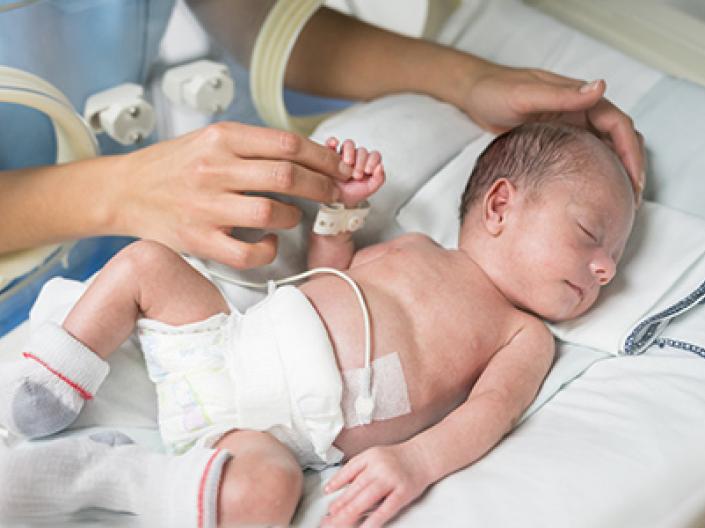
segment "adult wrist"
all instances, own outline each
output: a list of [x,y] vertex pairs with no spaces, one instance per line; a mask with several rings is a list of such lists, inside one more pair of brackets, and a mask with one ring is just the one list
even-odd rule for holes
[[434,85],[439,93],[435,94],[436,97],[455,106],[461,110],[467,113],[468,109],[468,102],[471,98],[472,92],[477,82],[495,69],[497,65],[475,56],[453,49],[447,48],[447,52],[444,56],[442,61],[437,61],[437,66],[443,73],[446,79],[444,83],[435,81]]
[[86,202],[88,231],[84,236],[101,235],[121,235],[130,234],[129,229],[121,222],[121,205],[124,205],[124,189],[126,185],[125,177],[127,171],[123,161],[124,156],[103,156],[80,163],[84,166],[79,168],[81,176],[85,179],[83,183],[85,191],[80,194]]

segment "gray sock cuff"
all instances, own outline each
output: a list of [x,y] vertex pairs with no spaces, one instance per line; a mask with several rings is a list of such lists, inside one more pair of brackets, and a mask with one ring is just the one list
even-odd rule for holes
[[204,469],[199,492],[199,528],[216,528],[218,517],[218,495],[224,466],[231,457],[230,453],[223,449],[216,449]]
[[109,365],[86,346],[67,332],[64,328],[54,323],[46,323],[33,333],[28,345],[28,351],[24,354],[27,359],[36,361],[55,375],[63,380],[86,399],[91,399],[109,373]]

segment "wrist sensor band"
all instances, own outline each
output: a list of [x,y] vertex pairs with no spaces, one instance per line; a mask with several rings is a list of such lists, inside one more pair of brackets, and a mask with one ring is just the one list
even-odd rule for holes
[[336,235],[343,232],[354,232],[362,227],[370,209],[370,205],[368,201],[364,201],[355,207],[351,208],[347,208],[341,203],[321,204],[313,226],[313,232],[320,235],[329,236]]

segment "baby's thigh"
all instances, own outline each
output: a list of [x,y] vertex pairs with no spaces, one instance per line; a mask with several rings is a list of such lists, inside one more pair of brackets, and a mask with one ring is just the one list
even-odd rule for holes
[[207,279],[186,262],[180,255],[169,248],[157,242],[143,240],[133,243],[116,256],[130,262],[128,266],[138,286],[138,302],[140,310],[145,317],[173,325],[179,325],[203,320],[218,313],[229,313],[228,305],[219,290]]

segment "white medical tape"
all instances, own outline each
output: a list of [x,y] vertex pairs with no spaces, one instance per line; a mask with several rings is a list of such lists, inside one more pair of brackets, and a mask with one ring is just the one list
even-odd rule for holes
[[[407,386],[398,353],[391,353],[374,360],[371,364],[372,372],[372,380],[371,393],[375,403],[372,415],[372,422],[389,419],[411,413],[411,406]],[[346,370],[342,372],[343,384],[342,408],[345,424],[344,428],[348,428],[363,425],[356,410],[355,402],[359,396],[366,368]]]

